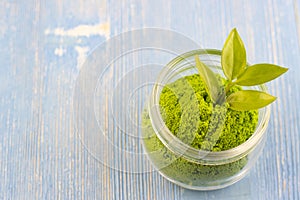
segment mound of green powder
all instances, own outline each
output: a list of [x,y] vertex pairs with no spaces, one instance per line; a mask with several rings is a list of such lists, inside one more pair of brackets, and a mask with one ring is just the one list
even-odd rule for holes
[[[235,111],[230,109],[226,104],[222,106],[214,106],[199,75],[195,74],[196,75],[186,76],[175,81],[164,87],[160,95],[160,99],[159,103],[162,117],[169,130],[177,137],[185,143],[197,149],[212,151],[221,151],[233,148],[241,144],[251,137],[256,127],[258,120],[258,111]],[[247,156],[235,161],[230,163],[219,165],[204,165],[187,160],[179,155],[175,154],[165,147],[156,135],[154,131],[149,117],[149,113],[144,112],[142,116],[142,122],[144,142],[145,149],[156,168],[169,178],[184,184],[197,186],[216,185],[238,173],[247,164]],[[231,93],[242,89],[239,87],[233,87],[230,91]],[[220,81],[225,85],[227,84],[223,79],[219,77]]]
[[[166,125],[173,134],[183,141],[198,149],[217,151],[227,150],[235,147],[245,142],[251,136],[255,129],[258,121],[258,111],[236,111],[228,109],[228,105],[220,106],[213,106],[213,104],[209,97],[204,85],[199,75],[195,74],[196,75],[187,76],[176,81],[164,87],[161,93],[159,102],[162,116]],[[236,86],[229,91],[231,93],[242,89]],[[224,80],[219,77],[224,84],[226,84],[225,80]]]

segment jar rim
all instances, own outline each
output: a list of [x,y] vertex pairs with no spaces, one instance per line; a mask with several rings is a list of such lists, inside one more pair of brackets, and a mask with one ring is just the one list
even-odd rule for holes
[[[148,106],[150,119],[154,130],[157,136],[166,147],[176,154],[197,162],[204,162],[207,164],[213,164],[217,162],[219,163],[223,160],[225,162],[231,162],[240,158],[246,155],[258,144],[261,139],[267,128],[270,117],[270,106],[265,107],[259,110],[259,115],[262,115],[258,123],[254,132],[250,138],[241,144],[233,148],[227,150],[214,152],[197,149],[185,143],[178,138],[168,129],[163,120],[161,115],[159,106],[154,106],[159,105],[159,101],[161,89],[159,89],[166,75],[170,73],[170,70],[174,69],[177,63],[184,60],[189,57],[197,55],[202,55],[221,56],[221,51],[216,49],[199,49],[187,52],[178,56],[169,62],[161,71],[153,88],[150,100]],[[263,84],[259,86],[260,90],[266,92],[267,90],[266,86]],[[162,129],[157,127],[163,127]]]

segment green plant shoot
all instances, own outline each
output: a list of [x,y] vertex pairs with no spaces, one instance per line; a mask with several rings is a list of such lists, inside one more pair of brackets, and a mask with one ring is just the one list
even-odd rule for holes
[[225,102],[229,103],[231,109],[242,111],[258,109],[266,106],[276,100],[276,97],[264,92],[252,90],[244,90],[233,93],[229,95],[227,94],[230,89],[231,88],[236,85],[243,86],[253,86],[265,83],[275,79],[286,72],[288,69],[276,65],[264,63],[250,66],[247,65],[246,52],[243,42],[235,28],[230,33],[223,46],[221,57],[221,63],[223,72],[228,81],[225,91],[218,81],[215,75],[205,64],[201,62],[198,56],[195,56],[196,66],[210,96],[212,100],[215,104],[222,104]]

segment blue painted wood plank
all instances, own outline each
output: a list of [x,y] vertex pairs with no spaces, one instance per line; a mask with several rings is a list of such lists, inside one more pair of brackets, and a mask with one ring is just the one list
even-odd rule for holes
[[[251,1],[165,1],[162,6],[162,1],[140,1],[136,0],[117,2],[103,0],[87,2],[82,0],[70,1],[36,1],[24,2],[5,0],[0,2],[0,128],[0,199],[180,199],[217,199],[221,197],[226,199],[300,199],[300,153],[299,146],[300,130],[299,119],[300,81],[298,77],[300,73],[300,27],[299,22],[300,0],[277,1],[273,0],[261,1],[257,0]],[[80,65],[88,53],[100,43],[112,36],[129,30],[146,27],[167,28],[183,34],[198,42],[204,47],[221,48],[228,33],[232,27],[237,27],[245,42],[250,62],[268,62],[280,64],[290,68],[289,72],[281,78],[268,85],[271,93],[279,98],[272,108],[272,117],[268,131],[269,137],[262,155],[250,174],[245,179],[233,186],[222,190],[209,192],[196,192],[183,189],[162,178],[157,172],[138,174],[126,173],[106,167],[91,156],[80,142],[74,125],[72,101],[74,86],[80,69]],[[112,72],[115,78],[122,76],[125,68]],[[131,166],[124,158],[119,157],[113,160]],[[113,139],[120,144],[126,144],[117,138],[117,132]]]

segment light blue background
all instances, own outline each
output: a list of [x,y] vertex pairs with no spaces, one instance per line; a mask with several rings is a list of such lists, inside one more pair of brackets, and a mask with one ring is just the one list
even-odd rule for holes
[[[94,1],[72,0],[37,1],[1,0],[0,5],[0,183],[0,199],[189,199],[300,199],[300,153],[299,149],[300,129],[300,105],[300,78],[300,0],[262,0],[188,1],[158,1],[154,0],[130,1],[92,0]],[[253,63],[265,62],[278,64],[290,68],[287,74],[268,85],[270,92],[279,98],[272,106],[271,118],[268,131],[269,136],[261,157],[248,176],[240,182],[228,188],[210,192],[198,192],[186,190],[174,185],[163,178],[156,172],[136,175],[121,172],[105,167],[91,156],[82,145],[75,130],[72,115],[72,96],[76,79],[85,56],[100,43],[122,32],[145,27],[163,28],[178,32],[196,41],[204,47],[220,49],[228,33],[233,27],[237,27],[245,43],[249,61]]]

